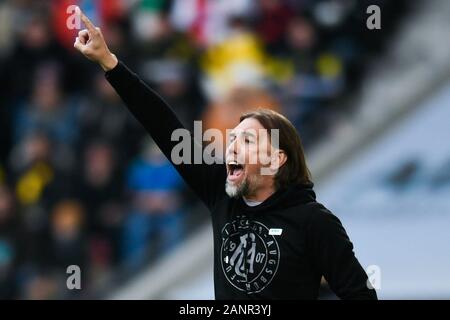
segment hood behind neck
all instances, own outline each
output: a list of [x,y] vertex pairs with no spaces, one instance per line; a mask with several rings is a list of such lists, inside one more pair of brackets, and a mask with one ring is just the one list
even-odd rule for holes
[[239,200],[239,205],[244,211],[249,212],[255,213],[278,210],[285,209],[290,207],[308,203],[316,201],[316,195],[313,189],[314,185],[311,181],[310,183],[303,183],[294,185],[286,188],[282,188],[278,190],[274,193],[268,198],[260,204],[256,206],[250,206],[246,205],[242,197]]

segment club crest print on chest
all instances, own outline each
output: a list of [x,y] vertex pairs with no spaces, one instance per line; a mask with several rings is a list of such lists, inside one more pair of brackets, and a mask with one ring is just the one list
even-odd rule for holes
[[246,217],[236,217],[236,220],[226,224],[222,229],[221,263],[224,274],[228,281],[237,289],[251,294],[260,292],[267,287],[274,277],[277,271],[280,259],[280,252],[278,243],[274,236],[270,234],[270,229],[260,222],[251,220]]

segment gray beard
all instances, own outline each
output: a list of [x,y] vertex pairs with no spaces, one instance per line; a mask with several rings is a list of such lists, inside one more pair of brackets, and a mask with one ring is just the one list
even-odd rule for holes
[[[232,198],[246,197],[250,196],[253,192],[253,188],[254,188],[257,182],[257,177],[251,176],[252,177],[248,177],[238,185],[236,185],[232,184],[227,181],[226,180],[225,186],[225,190],[228,196]],[[253,187],[252,184],[252,183],[249,182],[253,182]]]
[[234,185],[226,181],[225,186],[225,190],[228,196],[232,198],[237,198],[241,196],[245,196],[248,192],[249,186],[247,179],[238,185]]

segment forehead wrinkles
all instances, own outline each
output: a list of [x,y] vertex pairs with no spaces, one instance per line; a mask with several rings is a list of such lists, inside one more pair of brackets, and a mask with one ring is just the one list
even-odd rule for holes
[[267,136],[267,129],[261,128],[248,128],[242,129],[234,128],[229,134],[229,136],[244,136],[257,137],[255,138],[262,136],[262,135]]

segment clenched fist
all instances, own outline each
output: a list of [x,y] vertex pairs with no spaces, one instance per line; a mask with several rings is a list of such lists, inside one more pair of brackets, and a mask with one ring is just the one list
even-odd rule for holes
[[76,11],[77,15],[86,26],[87,29],[85,29],[79,32],[74,44],[74,47],[89,59],[100,64],[104,71],[108,71],[112,69],[117,65],[118,61],[115,55],[111,53],[105,41],[100,28],[94,26],[93,24],[83,12],[77,6]]

